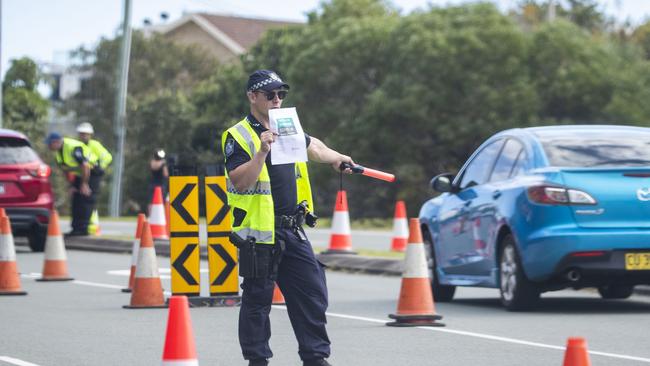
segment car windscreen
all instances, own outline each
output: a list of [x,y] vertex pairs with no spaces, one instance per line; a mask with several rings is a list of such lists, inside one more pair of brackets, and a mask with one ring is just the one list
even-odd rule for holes
[[539,138],[551,166],[564,167],[605,167],[609,166],[626,167],[650,166],[650,133],[636,131],[632,132],[623,131],[617,132],[609,130],[606,131],[572,131],[568,133],[535,133]]
[[0,137],[0,165],[19,164],[37,161],[38,157],[27,141],[23,139],[7,137]]

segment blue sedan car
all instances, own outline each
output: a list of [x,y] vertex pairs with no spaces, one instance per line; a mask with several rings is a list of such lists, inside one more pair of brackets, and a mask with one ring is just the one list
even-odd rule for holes
[[568,288],[596,287],[604,299],[620,299],[630,297],[636,284],[650,284],[650,128],[619,126],[574,125],[505,130],[491,137],[474,152],[457,174],[442,174],[431,179],[432,188],[442,194],[425,202],[420,211],[423,236],[431,255],[432,287],[436,301],[451,301],[457,285],[500,288],[501,302],[509,310],[524,310],[534,306],[542,292]]

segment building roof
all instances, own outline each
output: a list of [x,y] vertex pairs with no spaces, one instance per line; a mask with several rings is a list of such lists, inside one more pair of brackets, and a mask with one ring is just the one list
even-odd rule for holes
[[160,33],[165,34],[169,33],[189,22],[193,22],[229,49],[236,54],[240,54],[255,44],[266,30],[279,27],[301,24],[296,22],[262,19],[247,18],[225,15],[202,13],[190,13],[185,15],[181,18],[169,24],[157,29]]

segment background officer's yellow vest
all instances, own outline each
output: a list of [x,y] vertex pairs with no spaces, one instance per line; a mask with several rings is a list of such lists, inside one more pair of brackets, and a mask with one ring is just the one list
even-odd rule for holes
[[97,158],[97,164],[102,170],[106,170],[107,167],[111,164],[112,160],[112,156],[108,150],[99,142],[96,140],[91,139],[87,145],[90,150]]
[[[230,213],[232,217],[233,231],[238,233],[243,238],[250,236],[255,237],[257,243],[274,244],[274,207],[271,193],[269,173],[264,163],[257,181],[252,187],[242,192],[237,191],[226,173],[228,203],[231,207]],[[251,158],[260,149],[261,141],[246,118],[226,131],[222,136],[222,151],[225,151],[226,138],[229,133],[235,140],[248,154]],[[307,167],[305,162],[296,163],[297,204],[305,199],[313,213],[313,205]]]
[[97,162],[97,158],[83,142],[71,138],[63,137],[63,144],[61,150],[57,151],[56,156],[57,164],[67,171],[71,171],[77,174],[81,173],[80,165],[74,157],[73,152],[77,147],[81,148],[84,155],[92,168]]

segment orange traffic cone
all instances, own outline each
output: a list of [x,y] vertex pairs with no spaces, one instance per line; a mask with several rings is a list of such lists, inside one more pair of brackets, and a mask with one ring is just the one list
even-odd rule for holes
[[156,255],[149,223],[145,221],[142,225],[141,240],[136,269],[134,284],[132,291],[130,305],[125,305],[124,308],[166,308],[161,282],[158,271]]
[[169,237],[171,232],[170,229],[170,203],[168,199],[169,198],[167,198],[164,205],[165,209],[166,229],[166,233]]
[[165,342],[163,354],[162,366],[198,366],[198,363],[189,310],[188,300],[186,296],[171,296],[169,300],[169,307],[168,318]]
[[122,289],[122,292],[128,293],[132,292],[133,286],[134,286],[136,267],[137,266],[138,254],[140,247],[140,243],[142,228],[143,223],[146,221],[146,216],[141,212],[138,216],[137,224],[134,241],[133,240],[132,250],[131,265],[129,279],[128,288]]
[[436,314],[434,304],[428,272],[426,256],[420,228],[420,223],[418,218],[411,218],[409,224],[409,236],[404,265],[399,302],[398,303],[397,314],[390,314],[389,317],[397,321],[385,324],[391,326],[444,326],[444,323],[435,322],[443,317]]
[[68,275],[67,264],[67,259],[64,242],[60,230],[58,214],[56,210],[52,210],[50,214],[50,220],[48,226],[48,231],[45,246],[45,259],[41,278],[36,281],[63,281],[74,280]]
[[20,279],[17,267],[16,258],[15,247],[9,218],[6,216],[0,216],[0,295],[25,295],[28,293],[21,290],[21,286]]
[[8,216],[6,214],[6,213],[5,209],[1,207],[0,208],[0,217]]
[[396,203],[394,216],[393,235],[391,246],[391,251],[403,252],[405,251],[409,234],[407,218],[406,213],[406,207],[404,201],[401,200]]
[[585,339],[580,337],[572,337],[568,339],[564,359],[563,366],[589,366],[591,365],[587,350],[587,347]]
[[150,213],[148,221],[149,221],[152,237],[154,239],[168,239],[166,222],[165,215],[165,210],[163,201],[161,188],[157,185],[154,190]]
[[351,239],[351,234],[349,216],[346,191],[340,189],[337,193],[335,208],[332,220],[332,231],[328,250],[324,251],[323,254],[357,254],[352,250]]
[[283,305],[285,304],[285,300],[283,295],[276,282],[274,289],[273,297],[272,302],[273,305]]

